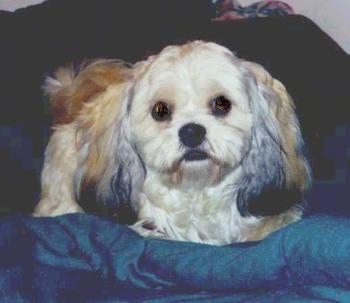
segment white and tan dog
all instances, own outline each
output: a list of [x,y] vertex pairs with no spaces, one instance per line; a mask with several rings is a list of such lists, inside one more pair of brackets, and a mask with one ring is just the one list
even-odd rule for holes
[[53,78],[47,79],[46,88],[53,102],[54,130],[47,148],[42,176],[42,190],[41,199],[33,214],[37,216],[53,216],[75,212],[89,211],[112,216],[131,225],[140,235],[221,245],[241,241],[258,240],[301,217],[304,193],[311,183],[309,166],[302,152],[303,144],[293,103],[283,85],[259,65],[239,59],[226,48],[211,42],[195,41],[179,46],[168,46],[157,55],[130,67],[111,60],[96,61],[76,72],[71,69],[60,68]]

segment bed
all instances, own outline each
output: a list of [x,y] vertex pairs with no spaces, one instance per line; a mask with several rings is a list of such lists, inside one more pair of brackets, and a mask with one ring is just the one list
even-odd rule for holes
[[[349,240],[350,218],[350,117],[347,105],[350,94],[350,57],[309,19],[289,12],[257,18],[239,18],[235,20],[217,20],[218,8],[207,0],[139,1],[87,1],[49,0],[39,5],[11,12],[0,12],[0,153],[2,198],[0,202],[0,302],[294,302],[350,302],[350,244]],[[241,57],[260,63],[276,78],[283,82],[294,99],[313,172],[314,184],[308,196],[308,204],[304,219],[273,234],[263,241],[238,244],[222,247],[140,238],[127,227],[92,214],[74,214],[51,218],[32,218],[30,214],[39,196],[40,172],[43,161],[44,149],[50,134],[48,106],[40,88],[44,78],[58,66],[91,58],[119,58],[133,63],[157,52],[166,45],[183,42],[194,39],[211,40],[224,45]]]

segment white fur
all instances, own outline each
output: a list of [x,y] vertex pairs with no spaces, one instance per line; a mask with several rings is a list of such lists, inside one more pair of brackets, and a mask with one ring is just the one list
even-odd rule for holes
[[[164,235],[168,238],[181,240],[213,244],[219,244],[237,242],[246,240],[243,231],[256,225],[260,221],[254,217],[244,219],[240,216],[234,203],[232,203],[232,185],[228,182],[223,182],[217,185],[200,190],[184,189],[179,190],[175,189],[170,190],[165,186],[161,186],[162,182],[157,174],[150,172],[146,179],[144,189],[139,208],[139,217],[146,222],[151,222],[157,227],[156,232]],[[239,169],[230,174],[227,178],[231,179],[238,179]],[[138,232],[143,233],[142,229],[138,228],[141,226],[137,223],[133,226]]]
[[[45,151],[45,158],[49,157],[51,161],[45,161],[41,176],[42,182],[42,188],[48,189],[46,191],[41,193],[41,201],[37,206],[34,215],[41,216],[44,214],[48,214],[52,216],[60,215],[66,213],[84,212],[83,211],[80,206],[76,203],[73,190],[73,180],[71,177],[74,173],[76,169],[77,160],[76,137],[73,131],[75,129],[70,125],[63,125],[55,130]],[[54,163],[58,163],[62,164],[60,167],[54,166]]]

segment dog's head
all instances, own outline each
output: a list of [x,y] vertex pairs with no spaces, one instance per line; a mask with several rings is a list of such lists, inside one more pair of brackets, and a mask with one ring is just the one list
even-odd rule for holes
[[217,45],[199,42],[194,42],[183,46],[173,46],[165,48],[159,55],[152,57],[136,66],[136,74],[130,106],[129,119],[130,130],[136,146],[147,169],[153,170],[162,176],[163,181],[171,186],[180,186],[186,188],[208,186],[221,181],[225,175],[238,167],[250,149],[253,115],[246,89],[244,75],[235,63],[236,59],[225,49]]
[[[179,188],[185,190],[199,190],[204,187],[227,181],[228,176],[236,174],[232,187],[237,205],[241,215],[271,215],[279,213],[302,201],[302,197],[310,182],[310,170],[303,153],[303,143],[293,104],[283,85],[260,66],[237,58],[228,49],[213,43],[194,41],[181,46],[169,46],[156,55],[131,67],[127,67],[108,62],[90,65],[74,79],[78,84],[71,90],[79,96],[75,102],[68,101],[76,107],[70,115],[66,105],[58,111],[60,118],[58,123],[75,123],[77,133],[78,165],[74,181],[77,198],[84,199],[84,194],[92,188],[105,207],[117,212],[120,207],[137,211],[140,192],[147,174],[157,175],[159,180],[170,188]],[[65,102],[55,100],[63,92],[51,90],[58,108]],[[86,95],[81,91],[84,86],[96,89],[85,89]]]

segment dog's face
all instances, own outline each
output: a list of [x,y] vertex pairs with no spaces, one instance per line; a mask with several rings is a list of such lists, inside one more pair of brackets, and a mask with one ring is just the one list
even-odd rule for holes
[[223,48],[213,44],[202,46],[192,44],[185,47],[170,47],[162,51],[159,56],[151,58],[141,69],[134,85],[129,115],[131,136],[146,167],[162,174],[163,178],[174,185],[184,183],[188,188],[196,183],[203,185],[210,185],[214,182],[219,182],[229,172],[238,167],[249,149],[251,138],[252,120],[252,110],[243,72],[238,63],[234,64],[233,58]]

